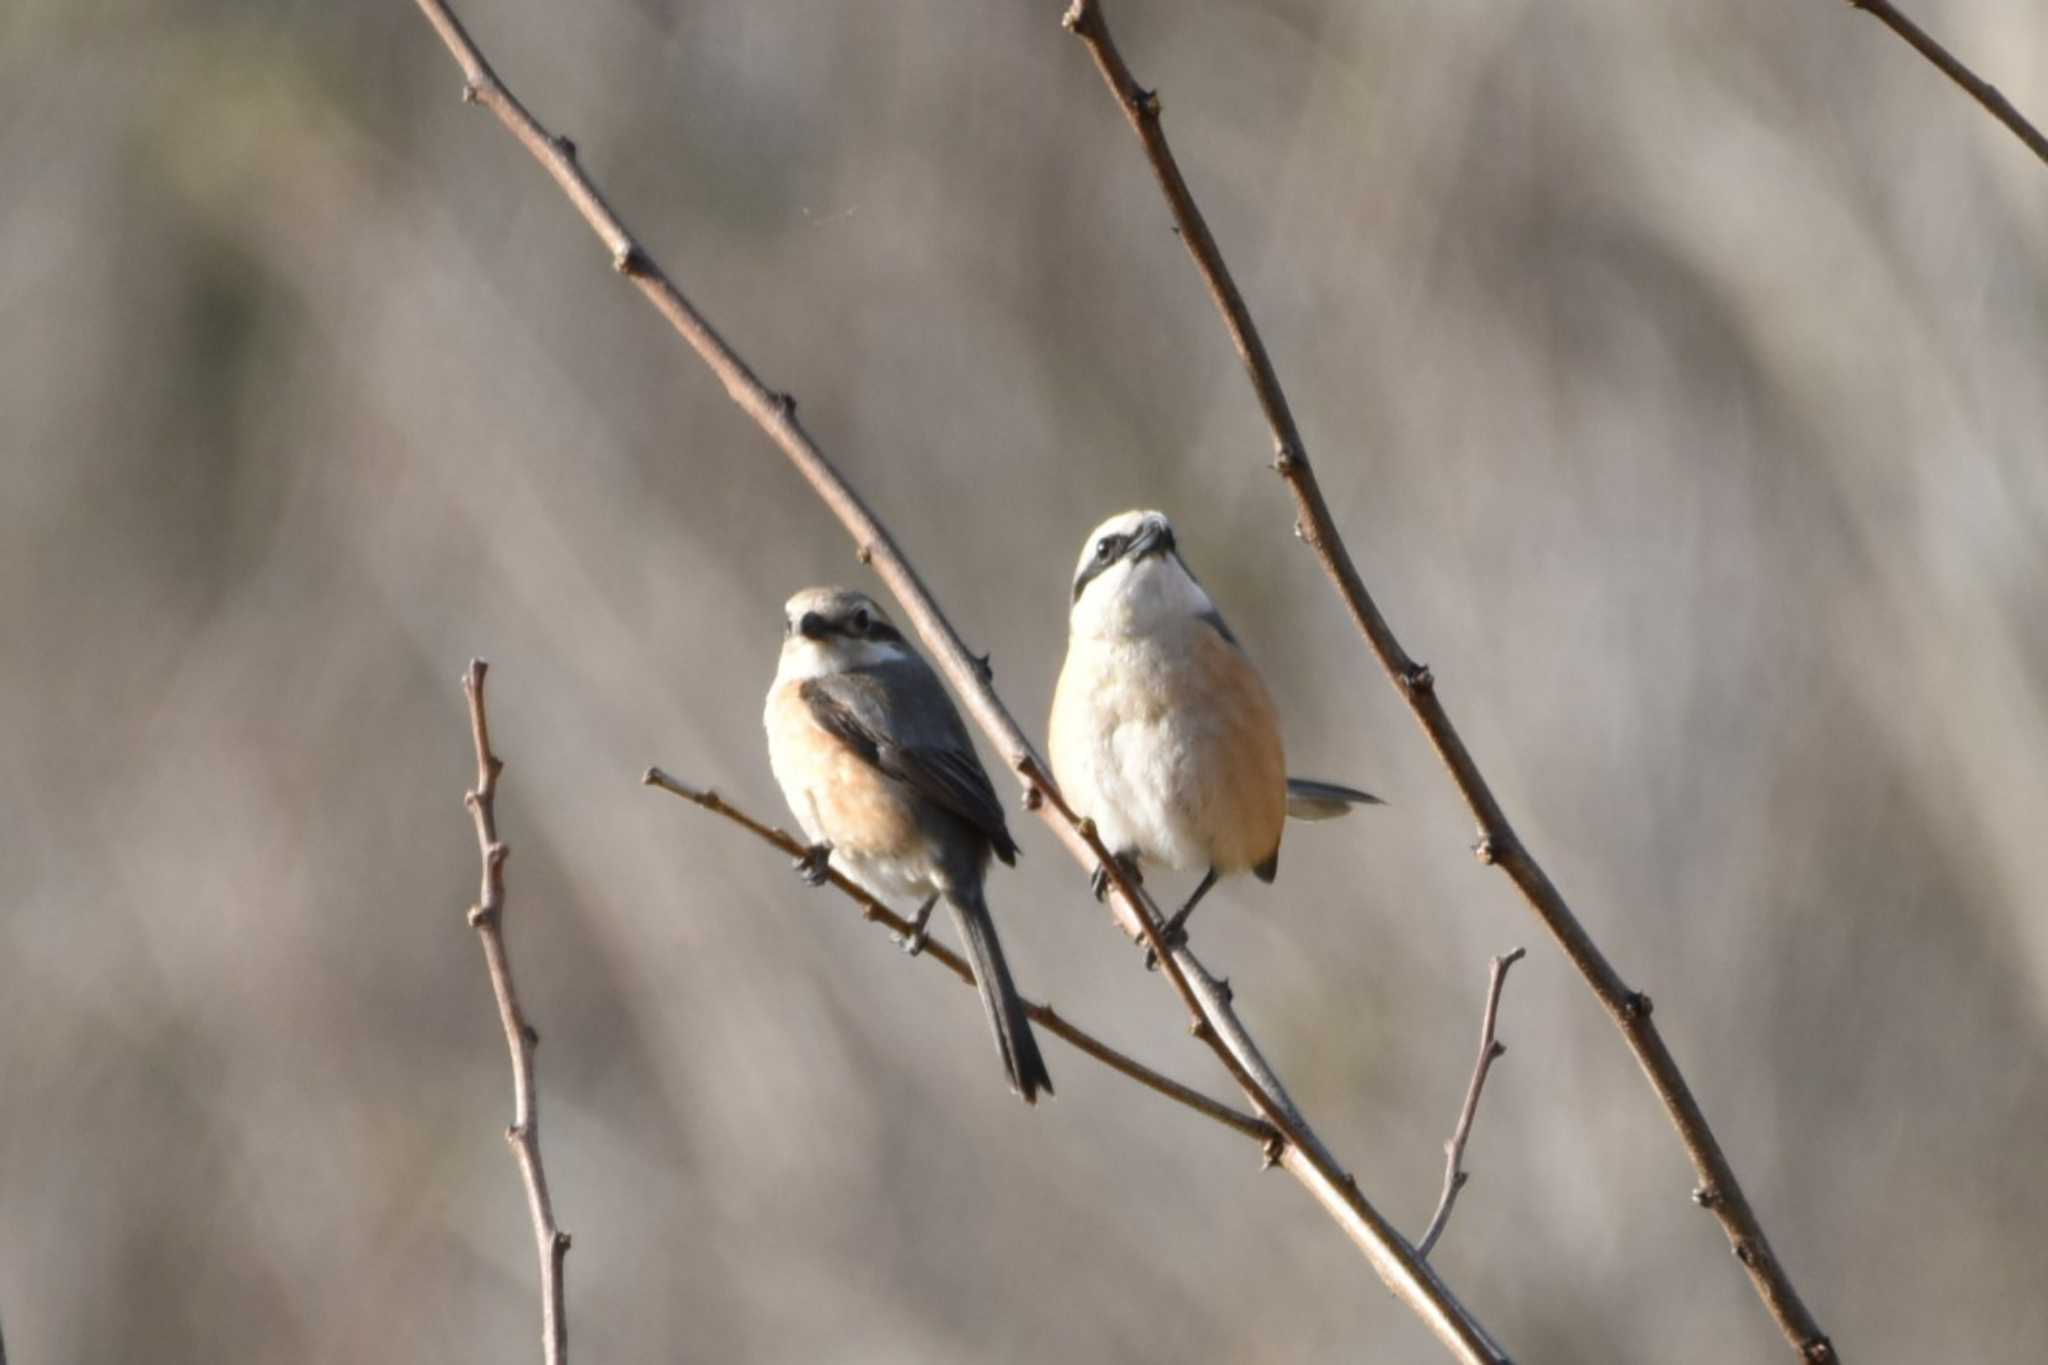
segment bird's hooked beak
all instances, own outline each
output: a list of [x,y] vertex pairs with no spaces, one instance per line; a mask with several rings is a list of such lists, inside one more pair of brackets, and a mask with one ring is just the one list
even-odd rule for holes
[[1162,520],[1146,522],[1128,544],[1124,557],[1135,565],[1151,555],[1159,553],[1171,553],[1175,548],[1174,536],[1171,526]]

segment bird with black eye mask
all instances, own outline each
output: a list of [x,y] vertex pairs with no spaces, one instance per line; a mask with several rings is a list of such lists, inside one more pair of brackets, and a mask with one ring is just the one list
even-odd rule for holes
[[[1049,747],[1054,776],[1071,808],[1094,822],[1108,850],[1135,875],[1146,862],[1205,874],[1165,928],[1169,941],[1178,940],[1192,911],[1220,878],[1247,871],[1269,884],[1275,878],[1285,818],[1328,819],[1379,799],[1342,784],[1288,777],[1277,714],[1264,683],[1218,609],[1182,559],[1171,522],[1157,511],[1128,511],[1103,522],[1085,544],[1073,577],[1068,650],[1050,714]],[[1097,896],[1106,891],[1107,869],[1097,869]]]
[[921,952],[930,913],[945,898],[973,965],[976,982],[1011,1087],[1028,1103],[1053,1089],[984,898],[983,883],[992,857],[1011,865],[1018,853],[997,797],[955,706],[934,672],[869,596],[846,589],[812,588],[793,595],[785,606],[784,643],[764,714],[771,768],[812,849],[797,866],[812,885],[823,883],[829,865],[882,900],[919,903],[905,951]]

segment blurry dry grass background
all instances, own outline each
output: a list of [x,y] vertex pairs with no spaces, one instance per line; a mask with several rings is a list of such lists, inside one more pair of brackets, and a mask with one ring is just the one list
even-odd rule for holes
[[[1050,1043],[1059,1099],[1031,1113],[1003,1093],[974,1002],[735,833],[635,784],[652,760],[782,818],[757,735],[782,597],[805,582],[866,582],[838,528],[610,266],[537,168],[480,113],[412,5],[10,2],[0,29],[0,1318],[17,1361],[519,1359],[534,1350],[533,1255],[510,1157],[505,1057],[464,909],[474,893],[460,666],[490,656],[515,959],[535,1021],[576,1351],[584,1360],[1438,1359],[1333,1228],[1244,1145]],[[1664,1025],[1799,1285],[1849,1360],[2031,1362],[2048,1353],[2048,891],[2048,177],[2023,148],[1876,25],[1822,1],[1129,4],[1117,23],[1261,321],[1359,561],[1530,841]],[[1299,1097],[1384,1209],[1419,1231],[1468,1067],[1487,954],[1526,941],[1460,1207],[1436,1263],[1521,1360],[1766,1361],[1783,1348],[1688,1189],[1685,1160],[1613,1031],[1497,875],[1473,864],[1459,804],[1289,526],[1258,415],[1131,140],[1055,3],[472,3],[464,13],[513,87],[567,134],[627,218],[888,519],[1027,723],[1050,699],[1072,555],[1101,514],[1161,505],[1282,699],[1297,768],[1373,786],[1392,809],[1291,835],[1278,888],[1228,887],[1199,936]],[[1033,821],[1024,862],[993,889],[1024,988],[1183,1077],[1214,1083],[1209,1060]],[[2030,112],[2048,110],[2048,12],[2021,0],[1923,0],[1912,11]]]

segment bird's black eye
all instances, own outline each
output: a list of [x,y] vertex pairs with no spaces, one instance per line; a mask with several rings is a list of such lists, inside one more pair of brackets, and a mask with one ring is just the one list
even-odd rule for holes
[[869,613],[864,609],[857,609],[851,619],[851,626],[854,634],[864,636],[869,633],[871,624]]
[[1113,559],[1118,548],[1118,538],[1114,536],[1105,536],[1098,541],[1096,548],[1096,555],[1098,560],[1106,563]]

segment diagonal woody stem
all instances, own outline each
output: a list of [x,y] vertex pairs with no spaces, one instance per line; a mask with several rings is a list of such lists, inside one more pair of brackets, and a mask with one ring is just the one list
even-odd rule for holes
[[2012,105],[1996,87],[1986,82],[1887,0],[1847,0],[1851,7],[1864,11],[1883,24],[1967,93],[2009,130],[2043,162],[2048,164],[2048,138]]
[[1514,831],[1438,698],[1432,672],[1405,652],[1365,586],[1327,507],[1283,389],[1247,307],[1162,132],[1158,97],[1136,82],[1110,35],[1100,2],[1073,0],[1064,25],[1083,41],[1144,149],[1180,233],[1220,312],[1275,439],[1273,467],[1287,484],[1297,507],[1296,533],[1314,551],[1360,630],[1439,755],[1478,824],[1477,856],[1505,871],[1612,1017],[1664,1105],[1699,1175],[1695,1201],[1713,1212],[1782,1334],[1804,1359],[1819,1365],[1839,1359],[1768,1242],[1721,1146],[1653,1022],[1649,998],[1627,986]]

